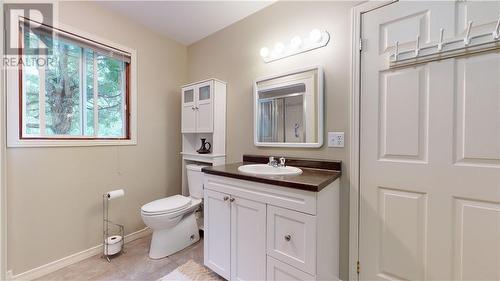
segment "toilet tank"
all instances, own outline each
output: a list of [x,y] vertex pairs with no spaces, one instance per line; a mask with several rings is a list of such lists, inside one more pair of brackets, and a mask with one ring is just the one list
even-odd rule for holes
[[204,167],[207,167],[207,165],[192,164],[188,164],[187,166],[186,164],[187,176],[187,181],[188,185],[189,193],[190,196],[196,198],[203,198],[203,175],[204,173],[200,170]]

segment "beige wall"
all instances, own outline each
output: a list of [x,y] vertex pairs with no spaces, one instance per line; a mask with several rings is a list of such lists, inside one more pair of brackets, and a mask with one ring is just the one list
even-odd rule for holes
[[[323,147],[319,149],[284,149],[280,148],[270,149],[258,148],[253,145],[252,100],[252,83],[256,78],[310,65],[323,65],[325,73],[325,125],[325,131],[343,131],[348,133],[348,114],[350,82],[350,44],[351,40],[350,11],[355,2],[279,2],[188,47],[188,76],[190,81],[214,77],[228,82],[227,109],[227,156],[228,162],[240,161],[243,153],[269,154],[343,160],[343,169],[347,173],[348,163],[348,147],[339,149]],[[313,28],[325,29],[331,33],[331,40],[327,47],[274,62],[266,64],[260,58],[259,51],[262,46],[273,46],[276,41],[280,40],[285,42],[295,35],[306,35]],[[348,196],[349,182],[348,174],[344,172],[341,182],[341,278],[346,280],[348,272],[348,233],[349,227],[348,218],[349,200]]]
[[8,267],[17,274],[100,244],[101,234],[101,195],[110,189],[123,188],[126,194],[124,198],[111,202],[111,214],[116,221],[125,223],[126,233],[134,232],[144,227],[139,213],[141,205],[155,199],[180,192],[180,106],[180,93],[179,86],[186,82],[186,47],[157,34],[125,18],[109,12],[94,3],[65,2],[59,4],[60,21],[67,25],[137,50],[138,60],[138,146],[105,147],[11,148],[7,150],[8,174]]

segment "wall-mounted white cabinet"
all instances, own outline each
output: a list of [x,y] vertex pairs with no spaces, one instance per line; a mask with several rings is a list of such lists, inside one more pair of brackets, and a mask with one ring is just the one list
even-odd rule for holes
[[[181,103],[182,121],[181,125],[182,139],[182,151],[183,167],[187,164],[196,163],[211,165],[220,165],[225,163],[226,145],[225,137],[226,133],[226,83],[220,80],[214,78],[192,83],[182,86],[181,95]],[[196,151],[200,148],[202,138],[211,144],[211,152],[207,154],[200,154]],[[183,168],[182,193],[184,195],[188,195],[188,191],[186,173],[186,169]]]
[[214,126],[221,121],[219,116],[214,112],[222,110],[225,112],[225,103],[226,87],[225,83],[214,79],[208,80],[188,85],[182,88],[182,133],[214,133]]
[[204,209],[205,215],[204,264],[227,280],[339,280],[339,183],[338,179],[318,192],[306,191],[213,175],[205,174],[204,184],[205,192]]

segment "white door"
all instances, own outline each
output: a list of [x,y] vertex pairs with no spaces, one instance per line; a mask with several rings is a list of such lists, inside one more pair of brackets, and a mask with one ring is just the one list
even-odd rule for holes
[[394,41],[400,41],[400,51],[414,48],[418,33],[422,44],[439,42],[439,28],[445,28],[445,39],[464,38],[467,22],[474,21],[472,35],[493,30],[500,13],[500,2],[478,2],[452,1],[444,2],[404,1],[371,11],[362,16],[363,51],[361,57],[360,220],[360,280],[500,280],[500,51],[444,60],[398,69],[388,70],[388,56],[394,52]]
[[213,82],[207,82],[196,86],[196,97],[197,103],[196,107],[197,115],[197,132],[204,133],[209,133],[213,132]]
[[222,193],[209,190],[204,190],[204,197],[204,264],[209,268],[221,276],[228,280],[230,276],[230,238],[231,208],[229,200],[229,195]]
[[195,87],[182,88],[182,114],[181,118],[182,120],[182,124],[181,129],[182,133],[189,133],[196,132],[196,110],[195,91]]
[[265,204],[237,197],[231,197],[231,276],[231,280],[266,280],[266,206]]

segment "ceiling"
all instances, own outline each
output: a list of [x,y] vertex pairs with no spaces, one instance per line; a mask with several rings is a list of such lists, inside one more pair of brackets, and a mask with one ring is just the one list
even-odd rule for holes
[[98,1],[99,4],[111,10],[122,14],[162,34],[185,45],[189,45],[250,15],[268,6],[275,1],[266,1]]

